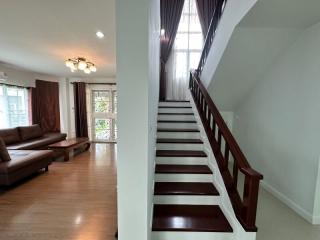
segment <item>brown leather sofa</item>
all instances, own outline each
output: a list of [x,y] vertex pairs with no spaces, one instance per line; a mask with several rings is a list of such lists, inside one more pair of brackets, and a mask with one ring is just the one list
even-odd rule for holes
[[47,170],[53,159],[54,155],[53,151],[47,150],[49,145],[66,139],[66,134],[58,133],[43,133],[39,125],[32,125],[34,126],[21,127],[6,129],[0,129],[0,137],[5,144],[11,159],[8,161],[0,161],[0,185],[10,185],[36,172],[41,169]]
[[40,169],[44,169],[48,172],[48,166],[52,163],[53,151],[49,150],[8,150],[11,160],[9,161],[0,162],[0,185],[4,185],[8,186],[22,179],[35,173]]
[[4,141],[6,145],[8,150],[40,150],[47,149],[49,145],[61,141],[65,140],[67,135],[62,133],[43,133],[43,132],[39,125],[31,125],[33,126],[20,127],[8,129],[0,129],[0,136]]

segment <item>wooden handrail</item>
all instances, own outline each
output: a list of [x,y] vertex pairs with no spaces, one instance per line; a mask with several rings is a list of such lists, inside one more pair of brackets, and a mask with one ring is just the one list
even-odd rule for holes
[[[212,100],[207,91],[201,82],[196,71],[190,74],[189,87],[198,111],[212,149],[216,159],[232,204],[233,208],[238,219],[246,231],[257,231],[255,224],[260,179],[264,179],[262,175],[253,169],[251,167],[221,115],[218,109]],[[239,171],[243,173],[245,177],[244,184],[243,198],[242,200],[237,189]],[[234,160],[233,169],[232,174],[228,168],[230,153]],[[224,148],[223,150],[222,140],[224,140]]]
[[199,77],[201,73],[205,64],[207,58],[212,44],[215,36],[215,33],[219,23],[226,4],[227,0],[220,0],[216,1],[216,5],[217,4],[212,18],[210,24],[208,31],[206,35],[205,41],[201,56],[197,70],[197,74]]

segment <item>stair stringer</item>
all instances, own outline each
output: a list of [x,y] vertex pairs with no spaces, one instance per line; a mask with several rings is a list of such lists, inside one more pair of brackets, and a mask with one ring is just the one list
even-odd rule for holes
[[235,213],[234,211],[229,197],[221,174],[216,160],[205,131],[194,101],[191,95],[190,91],[188,91],[188,98],[190,99],[190,103],[196,119],[200,133],[200,137],[203,142],[204,150],[208,156],[208,165],[214,174],[213,175],[213,183],[218,191],[220,195],[219,201],[219,205],[225,216],[228,220],[234,231],[234,236],[236,240],[256,240],[256,232],[247,232],[242,226],[236,217]]

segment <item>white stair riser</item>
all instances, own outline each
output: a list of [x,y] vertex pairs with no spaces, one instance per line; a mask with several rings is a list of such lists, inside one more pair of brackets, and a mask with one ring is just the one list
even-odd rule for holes
[[220,203],[220,196],[198,196],[178,195],[169,196],[161,195],[155,195],[154,198],[154,204],[177,204],[196,205],[219,205]]
[[188,107],[191,106],[190,102],[161,102],[160,101],[159,106],[163,107],[164,106],[176,107],[177,106],[182,107],[180,106],[184,107]]
[[166,164],[183,165],[207,165],[208,163],[208,162],[207,158],[193,157],[157,157],[156,159],[156,163],[159,164]]
[[156,173],[155,176],[155,182],[213,182],[213,175],[211,174],[162,174]]
[[157,134],[157,138],[161,138],[178,139],[200,139],[200,132],[158,132]]
[[203,150],[203,144],[190,144],[166,143],[158,143],[157,146],[157,150]]
[[193,112],[192,108],[159,108],[158,112],[161,113],[193,113]]
[[157,232],[153,231],[152,234],[152,240],[203,240],[232,240],[236,239],[234,233],[230,233],[212,232],[173,232],[159,231]]
[[175,129],[198,129],[198,127],[197,123],[168,123],[158,122],[158,128],[162,128]]
[[195,121],[195,119],[194,115],[158,115],[158,120],[165,120],[170,121],[174,120],[181,121]]

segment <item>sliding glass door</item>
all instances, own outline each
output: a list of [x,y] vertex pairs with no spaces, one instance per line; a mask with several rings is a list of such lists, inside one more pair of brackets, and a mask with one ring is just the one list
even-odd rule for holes
[[115,86],[104,86],[103,89],[93,89],[91,93],[92,99],[92,129],[91,127],[93,141],[100,142],[116,142],[117,138],[117,126],[116,122],[117,108],[117,92]]

